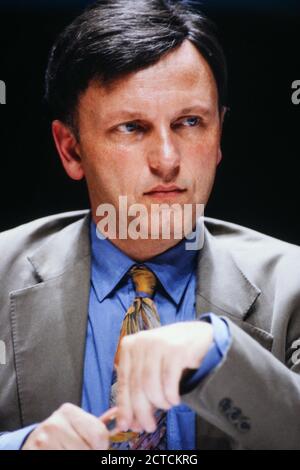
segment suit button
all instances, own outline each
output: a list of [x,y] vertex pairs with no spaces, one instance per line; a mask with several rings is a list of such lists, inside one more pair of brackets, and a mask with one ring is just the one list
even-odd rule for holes
[[228,398],[223,398],[219,403],[219,410],[224,413],[225,413],[229,410],[230,410],[232,405],[232,401]]
[[233,407],[228,414],[228,418],[234,423],[236,423],[239,419],[242,413],[240,408],[234,407]]
[[244,416],[242,416],[240,420],[240,421],[237,426],[240,432],[244,433],[249,432],[251,428],[250,419]]

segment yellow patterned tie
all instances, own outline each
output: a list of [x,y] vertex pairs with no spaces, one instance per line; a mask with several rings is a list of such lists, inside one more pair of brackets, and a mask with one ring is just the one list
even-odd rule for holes
[[[161,326],[160,319],[154,302],[151,298],[154,296],[157,278],[146,266],[134,265],[130,272],[135,287],[136,295],[132,305],[129,308],[123,321],[121,329],[120,336],[114,361],[114,370],[112,382],[110,402],[110,408],[116,405],[117,376],[116,372],[116,368],[119,363],[120,343],[121,339],[126,335],[135,333],[139,331],[155,328]],[[157,423],[157,429],[152,433],[143,432],[139,433],[131,431],[121,432],[111,437],[111,445],[109,449],[127,450],[134,449],[166,449],[166,412],[162,410],[157,410],[155,416]]]

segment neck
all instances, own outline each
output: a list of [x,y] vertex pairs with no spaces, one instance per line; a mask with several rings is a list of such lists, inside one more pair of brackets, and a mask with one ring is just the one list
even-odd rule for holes
[[110,239],[108,238],[112,244],[113,244],[129,257],[135,261],[139,262],[143,262],[148,260],[164,252],[170,248],[178,244],[181,241],[177,239],[163,240],[158,240],[142,239],[138,240]]

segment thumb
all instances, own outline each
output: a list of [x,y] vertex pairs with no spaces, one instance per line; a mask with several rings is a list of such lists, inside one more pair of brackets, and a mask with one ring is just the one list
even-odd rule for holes
[[99,417],[100,421],[105,424],[107,428],[110,432],[110,435],[114,435],[122,430],[117,427],[117,417],[118,407],[116,406],[114,407],[109,409],[103,414]]

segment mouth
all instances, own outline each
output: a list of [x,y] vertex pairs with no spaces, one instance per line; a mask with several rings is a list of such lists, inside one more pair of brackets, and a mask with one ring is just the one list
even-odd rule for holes
[[165,187],[161,185],[160,185],[156,187],[147,192],[144,193],[144,195],[149,196],[156,199],[164,199],[175,198],[187,191],[185,188],[181,188],[174,185],[167,187]]

